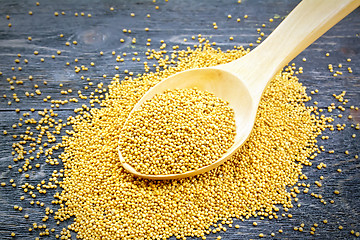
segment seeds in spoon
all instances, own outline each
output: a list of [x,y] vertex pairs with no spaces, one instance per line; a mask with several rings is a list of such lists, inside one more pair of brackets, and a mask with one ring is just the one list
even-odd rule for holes
[[234,114],[228,103],[217,97],[211,93],[194,88],[190,89],[181,89],[169,90],[161,94],[156,95],[151,99],[144,102],[139,110],[135,111],[124,127],[120,137],[120,151],[126,161],[138,171],[145,174],[159,175],[160,174],[175,174],[182,173],[200,168],[209,165],[220,158],[234,142],[236,132]]

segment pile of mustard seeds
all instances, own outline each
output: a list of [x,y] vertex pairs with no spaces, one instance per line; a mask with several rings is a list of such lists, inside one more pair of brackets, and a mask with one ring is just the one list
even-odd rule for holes
[[120,135],[119,148],[121,153],[125,160],[139,172],[145,174],[157,175],[164,174],[178,174],[198,169],[205,166],[209,165],[219,159],[233,144],[236,133],[235,124],[234,111],[228,106],[229,104],[211,93],[194,88],[188,89],[180,89],[168,90],[161,94],[157,94],[152,98],[144,102],[139,109],[133,112],[123,128]]
[[[315,117],[316,107],[306,107],[304,103],[311,99],[306,95],[305,88],[290,71],[277,74],[264,94],[259,109],[254,129],[246,144],[226,163],[207,173],[186,179],[167,181],[152,181],[134,177],[122,168],[117,151],[121,130],[132,108],[146,91],[164,78],[181,71],[197,67],[206,67],[229,62],[244,55],[248,52],[241,48],[224,52],[211,48],[207,43],[195,50],[179,51],[180,60],[175,67],[168,66],[165,70],[154,73],[146,73],[139,77],[121,81],[115,77],[102,104],[102,108],[78,109],[78,116],[67,119],[73,126],[73,130],[68,137],[63,137],[64,152],[59,156],[64,165],[63,178],[58,184],[64,189],[54,202],[60,204],[60,208],[55,214],[55,219],[62,221],[74,217],[74,222],[68,227],[77,233],[77,237],[83,239],[147,239],[194,236],[206,238],[206,234],[224,230],[232,226],[233,218],[248,218],[252,216],[266,217],[271,219],[278,218],[279,205],[287,209],[293,207],[292,199],[297,193],[287,191],[287,187],[294,186],[302,175],[303,165],[312,165],[308,160],[317,149],[316,138],[332,119]],[[218,221],[222,222],[215,229],[212,225]],[[160,59],[164,65],[168,65],[167,61]]]

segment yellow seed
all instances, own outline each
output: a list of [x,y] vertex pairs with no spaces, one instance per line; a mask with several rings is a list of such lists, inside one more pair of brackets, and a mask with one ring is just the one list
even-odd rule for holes
[[[232,110],[222,100],[207,92],[203,92],[196,89],[177,89],[173,91],[167,91],[144,103],[142,109],[135,111],[133,116],[124,127],[120,137],[120,144],[123,157],[138,171],[147,174],[170,174],[181,173],[208,165],[220,157],[219,153],[224,154],[227,148],[232,145],[235,132],[235,123]],[[210,136],[213,131],[208,123],[217,126],[217,136],[223,139],[222,144],[222,150],[218,149],[218,143],[204,136],[202,142],[212,142],[212,148],[201,146],[200,139],[200,132],[205,133]],[[172,132],[178,136],[178,141],[185,141],[192,146],[192,150],[173,145],[168,144],[166,139],[171,129],[177,129]],[[133,130],[139,128],[144,122],[149,131],[155,131],[155,129],[161,129],[165,134],[160,133],[151,135],[145,132],[134,133]],[[146,157],[151,155],[151,152],[158,152],[165,148],[174,155],[172,156],[164,153],[162,157]],[[210,123],[209,119],[203,118],[209,114],[216,116],[225,124],[220,126],[215,122]],[[142,150],[142,144],[147,144],[147,141],[159,142],[148,150]],[[155,112],[168,115],[158,122],[153,122],[153,118],[158,119],[152,114]],[[191,119],[186,120],[187,116],[182,108],[195,113]],[[147,138],[148,140],[139,142],[128,136],[137,136],[142,139]],[[189,156],[183,156],[181,151],[189,151]],[[166,164],[168,169],[162,169],[161,164]],[[201,121],[201,126],[196,127],[197,121]],[[132,150],[136,150],[136,155],[132,154]],[[206,105],[206,109],[198,108]],[[195,107],[187,104],[191,102]],[[194,124],[189,124],[190,120]],[[196,114],[200,111],[201,115]],[[181,156],[181,159],[175,156]],[[133,75],[130,71],[129,75]]]
[[[217,169],[193,178],[164,182],[146,181],[132,177],[119,166],[117,151],[120,131],[130,111],[146,90],[171,74],[196,67],[208,67],[238,59],[248,52],[243,49],[237,48],[227,51],[212,49],[210,44],[205,40],[198,44],[196,50],[177,52],[177,45],[166,61],[164,52],[148,51],[146,55],[151,60],[159,60],[155,66],[156,71],[135,77],[131,70],[124,72],[128,80],[114,76],[105,97],[101,84],[88,98],[92,101],[88,107],[83,105],[77,116],[69,118],[63,127],[71,125],[75,131],[63,138],[64,150],[60,156],[64,166],[62,173],[54,172],[49,182],[55,185],[63,178],[61,183],[64,187],[54,201],[61,206],[54,216],[59,223],[71,216],[75,216],[75,232],[85,238],[101,238],[112,229],[110,238],[123,239],[133,236],[151,236],[155,238],[168,238],[176,233],[180,236],[191,235],[200,237],[207,232],[225,230],[224,223],[208,230],[204,228],[218,221],[219,216],[230,217],[234,214],[238,216],[257,216],[248,209],[267,209],[259,217],[278,218],[270,212],[274,204],[280,202],[289,210],[297,200],[296,195],[289,195],[285,186],[292,186],[298,179],[304,165],[311,165],[310,161],[297,155],[301,151],[304,155],[315,156],[316,136],[320,133],[327,120],[312,118],[310,112],[302,103],[312,100],[305,94],[305,89],[292,74],[292,65],[286,74],[276,75],[265,92],[260,105],[255,127],[247,143],[231,158]],[[49,122],[38,127],[43,138],[51,136],[56,125],[50,117],[43,120]],[[37,160],[36,151],[42,151],[50,156],[51,143],[46,144],[39,142],[44,149],[34,149],[34,158],[28,161]],[[99,95],[103,93],[104,107],[91,109],[92,104],[101,99]],[[44,194],[50,185],[33,186],[40,194]],[[132,154],[143,154],[151,144],[144,144],[142,149],[135,150]],[[59,100],[44,98],[55,107],[62,104]],[[192,144],[182,144],[178,153],[184,153]],[[136,221],[133,216],[139,216],[142,220],[139,227],[131,227]],[[276,151],[268,151],[266,158],[257,161],[264,152],[263,149],[276,149]],[[204,141],[201,146],[192,146],[197,152],[209,145]],[[289,145],[277,140],[285,137],[291,141]],[[166,133],[176,138],[173,129],[165,129]],[[251,199],[262,199],[243,203],[244,195]],[[253,184],[246,184],[246,179],[257,179]],[[44,161],[49,164],[54,163],[54,159],[50,158]],[[201,125],[196,130],[203,131],[208,130]],[[61,235],[66,240],[67,230],[66,228]],[[27,185],[28,193],[36,190]],[[21,171],[29,171],[30,165],[24,169],[20,167]],[[34,162],[33,166],[39,168],[41,164]],[[142,118],[142,123],[145,130],[146,120]],[[147,141],[139,137],[133,141]],[[86,97],[80,90],[79,98]],[[43,113],[53,117],[54,112]],[[91,80],[84,74],[83,80]],[[144,67],[149,67],[153,64],[146,63]],[[213,203],[214,196],[220,196]],[[86,67],[78,67],[82,72]],[[84,196],[85,201],[80,200],[80,196]],[[37,205],[45,205],[38,200]],[[290,193],[299,193],[300,189]],[[287,116],[297,116],[292,119]],[[36,202],[30,201],[31,206]],[[164,148],[163,153],[169,150]],[[44,128],[49,126],[52,130]],[[19,163],[27,160],[21,159]]]

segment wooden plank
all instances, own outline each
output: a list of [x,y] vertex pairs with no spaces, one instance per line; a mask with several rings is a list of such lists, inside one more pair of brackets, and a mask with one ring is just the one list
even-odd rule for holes
[[[123,78],[125,68],[135,74],[144,73],[142,61],[146,60],[145,55],[147,38],[151,38],[151,48],[158,48],[162,39],[167,43],[170,53],[174,44],[183,49],[196,43],[191,37],[200,34],[217,43],[223,50],[232,49],[234,44],[249,47],[249,43],[255,43],[258,36],[256,29],[261,28],[267,37],[271,32],[299,1],[295,0],[245,0],[239,5],[236,0],[206,1],[158,1],[154,4],[151,0],[119,1],[80,0],[48,1],[40,2],[40,6],[36,6],[34,2],[24,2],[20,0],[3,2],[0,11],[0,71],[4,74],[0,75],[0,131],[7,130],[9,135],[0,137],[0,182],[6,182],[8,186],[0,188],[0,239],[12,239],[11,232],[16,232],[16,239],[33,239],[38,236],[38,232],[29,232],[28,229],[34,221],[39,222],[44,214],[44,207],[30,205],[28,195],[23,202],[19,199],[23,194],[20,187],[25,181],[24,176],[8,169],[9,164],[16,166],[12,160],[12,135],[19,135],[24,129],[13,129],[12,125],[18,123],[22,113],[29,112],[35,118],[39,118],[37,112],[50,107],[49,103],[42,100],[49,95],[54,99],[69,99],[77,96],[77,91],[81,90],[89,95],[90,90],[84,91],[89,76],[95,87],[99,82],[110,83],[112,76],[117,73]],[[359,112],[354,111],[352,120],[340,119],[348,125],[342,133],[325,132],[332,137],[328,141],[319,140],[319,145],[324,145],[327,150],[334,150],[335,154],[321,154],[314,161],[314,166],[321,162],[326,162],[327,168],[316,172],[314,167],[305,167],[304,171],[309,177],[311,185],[323,175],[323,188],[312,187],[316,193],[321,194],[327,200],[334,199],[336,203],[324,205],[318,200],[307,194],[299,196],[300,209],[296,207],[290,211],[294,217],[259,221],[257,227],[252,226],[253,218],[243,222],[235,221],[241,227],[217,234],[210,234],[210,240],[220,235],[225,239],[256,239],[261,232],[269,239],[271,231],[276,233],[276,239],[312,239],[308,229],[315,222],[320,224],[316,231],[315,236],[321,239],[351,239],[356,237],[350,234],[351,228],[360,232],[360,160],[353,157],[360,153],[359,140],[360,132],[349,126],[360,122]],[[302,53],[294,62],[298,66],[304,67],[304,73],[299,75],[300,81],[311,90],[318,89],[319,93],[313,96],[313,101],[319,101],[318,106],[324,109],[336,100],[331,95],[347,90],[348,105],[360,105],[360,46],[359,42],[360,24],[360,10],[357,9]],[[36,184],[39,180],[46,179],[54,168],[48,164],[44,164],[35,176],[31,176],[31,181]],[[56,111],[61,119],[74,114],[72,110],[83,103],[61,105]],[[343,75],[334,78],[328,70],[328,64],[337,65],[343,63]],[[88,71],[74,73],[74,66],[88,65],[92,61],[96,65]],[[10,85],[7,79],[15,76],[18,81],[23,79],[23,84],[15,86],[15,90],[10,90]],[[50,207],[52,198],[50,193],[38,200]],[[53,219],[46,222],[50,228],[56,227],[57,234],[65,224],[58,227]],[[43,94],[26,97],[25,92],[34,93],[36,83]],[[304,222],[306,233],[301,233],[292,229]],[[125,62],[116,62],[116,56],[125,52],[129,55],[125,57]],[[135,52],[139,52],[140,62],[130,60]],[[15,179],[16,188],[9,186],[9,178]],[[13,209],[14,204],[21,206],[25,209],[21,212]],[[13,92],[19,96],[20,102],[16,103],[12,98]],[[65,96],[60,91],[72,89],[72,93]],[[342,193],[337,197],[332,193],[336,188]],[[131,34],[123,33],[124,28],[133,30]],[[346,71],[347,67],[354,69],[352,75]],[[134,36],[138,42],[134,45],[130,42]],[[214,21],[220,28],[215,30],[212,26]],[[22,217],[26,213],[30,215],[29,220]],[[323,219],[328,219],[329,224],[322,224]],[[137,14],[133,19],[130,15],[131,11]],[[16,64],[14,59],[20,59],[22,63]],[[342,168],[342,174],[336,173],[338,168]],[[278,229],[283,229],[285,233],[279,234]],[[125,39],[125,43],[121,44],[119,38]],[[337,229],[339,225],[344,226],[344,230]],[[67,41],[72,42],[70,46],[64,45]],[[274,18],[274,22],[270,23],[268,18]],[[33,51],[39,51],[39,55],[35,56]],[[21,109],[20,113],[14,112],[17,108]],[[234,37],[234,41],[229,40],[230,35]],[[345,150],[350,151],[349,155],[344,154]],[[55,11],[59,12],[59,16],[54,16]],[[28,36],[32,36],[32,41],[27,40]],[[10,15],[10,20],[6,20],[6,15]],[[347,62],[346,58],[351,58],[352,62]],[[351,134],[357,134],[356,138],[352,138]],[[228,14],[232,15],[231,19],[226,18]],[[28,59],[28,63],[24,64],[24,59]],[[29,80],[29,75],[33,76],[33,80]],[[110,11],[111,5],[116,10]],[[240,24],[235,20],[241,18]],[[260,27],[264,22],[266,28]],[[145,32],[147,26],[151,31]],[[103,57],[98,53],[104,51]],[[110,53],[116,51],[115,57]],[[66,62],[70,62],[70,66],[66,66]],[[82,11],[86,16],[80,16]],[[184,42],[184,37],[190,41]],[[61,55],[56,54],[61,49]],[[30,17],[29,11],[34,12]],[[147,19],[146,14],[152,15]],[[46,59],[41,63],[40,58]],[[10,29],[8,23],[13,24]],[[76,40],[78,45],[72,44]],[[328,52],[330,57],[324,56]],[[301,61],[305,57],[307,62]],[[32,107],[36,111],[31,113]],[[60,15],[63,10],[66,14]],[[341,121],[336,119],[335,124]],[[249,17],[244,19],[246,13]]]

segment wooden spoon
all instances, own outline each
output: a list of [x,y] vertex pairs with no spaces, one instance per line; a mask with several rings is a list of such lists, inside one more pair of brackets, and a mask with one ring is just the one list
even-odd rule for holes
[[160,180],[176,179],[189,177],[209,171],[219,166],[232,156],[247,139],[251,132],[254,124],[259,103],[265,88],[276,73],[324,33],[360,5],[360,0],[303,0],[284,20],[265,41],[248,54],[235,61],[225,64],[207,68],[192,69],[178,73],[160,82],[147,92],[134,107],[129,115],[128,120],[134,111],[138,109],[142,103],[156,95],[170,89],[181,88],[191,88],[196,87],[201,90],[206,90],[229,102],[230,106],[235,111],[236,132],[235,141],[232,147],[219,159],[211,164],[198,169],[179,174],[159,175],[148,175],[137,172],[122,156],[119,148],[120,162],[125,169],[136,176],[149,179]]

